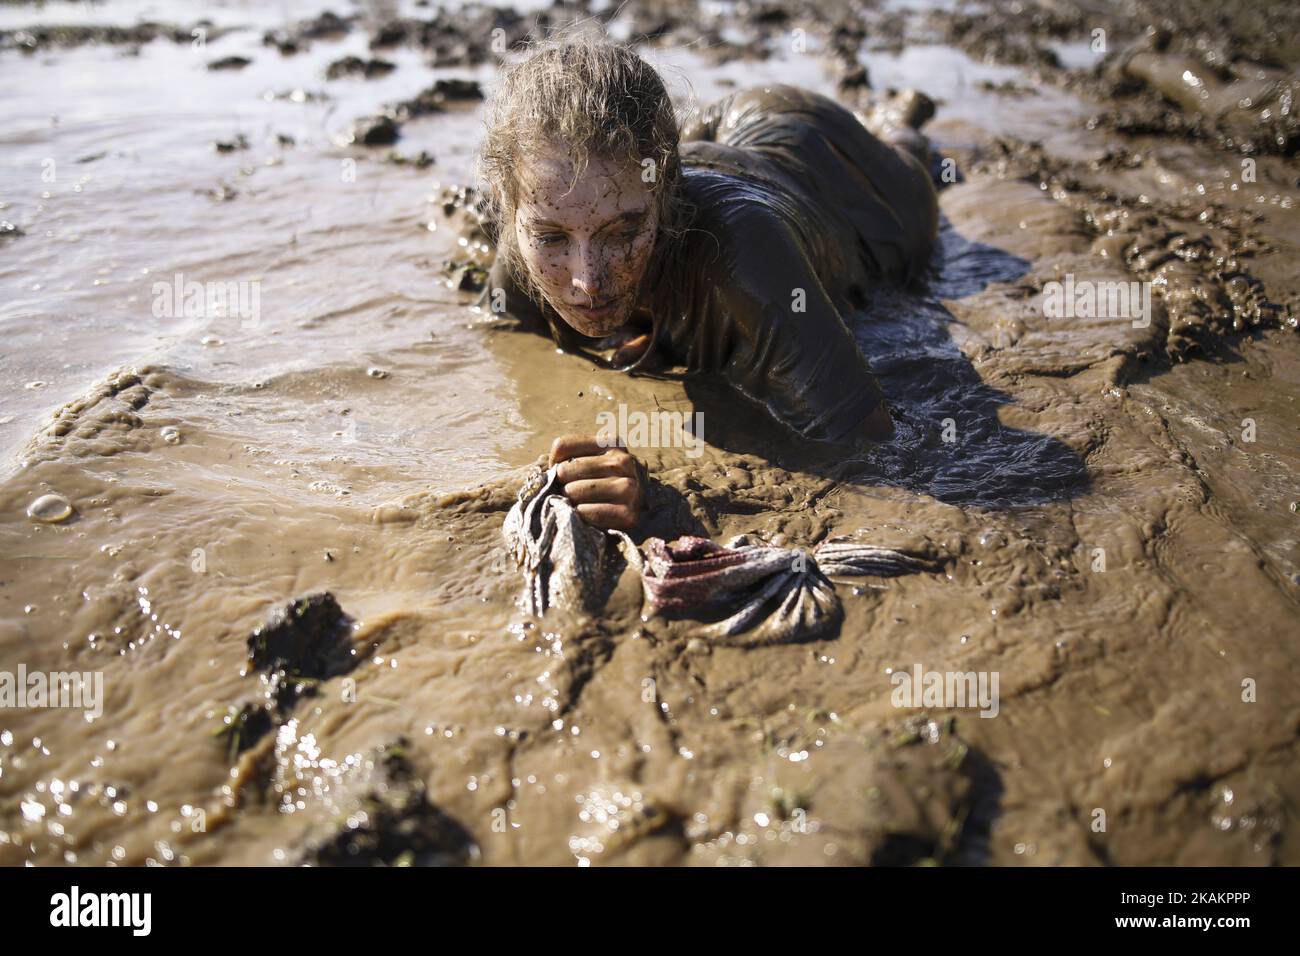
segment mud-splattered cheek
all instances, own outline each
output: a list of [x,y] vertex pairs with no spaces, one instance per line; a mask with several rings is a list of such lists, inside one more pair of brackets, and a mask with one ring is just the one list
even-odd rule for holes
[[633,267],[632,281],[639,281],[641,275],[649,258],[657,231],[657,222],[651,224],[649,228],[642,230],[631,243],[627,256],[627,260]]
[[538,254],[538,260],[539,268],[547,284],[556,289],[563,289],[568,273],[566,258],[563,253],[554,249],[547,249]]
[[566,283],[567,265],[564,244],[546,245],[522,232],[519,236],[519,244],[525,263],[535,279],[544,290],[554,295],[562,291]]
[[641,230],[635,237],[612,239],[604,245],[599,265],[601,286],[608,294],[620,297],[634,291],[641,278],[653,244],[654,232],[654,228]]

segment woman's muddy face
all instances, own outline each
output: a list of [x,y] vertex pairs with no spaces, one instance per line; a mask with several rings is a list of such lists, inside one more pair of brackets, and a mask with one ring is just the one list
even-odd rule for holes
[[519,252],[531,278],[565,322],[584,335],[603,338],[627,323],[635,307],[639,286],[650,257],[658,226],[657,204],[650,185],[642,180],[640,166],[593,158],[575,184],[572,163],[569,159],[537,158],[523,164],[519,174],[519,199],[514,222]]

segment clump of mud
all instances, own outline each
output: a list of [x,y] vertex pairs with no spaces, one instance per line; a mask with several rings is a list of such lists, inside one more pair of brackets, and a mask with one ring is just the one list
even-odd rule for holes
[[334,80],[346,77],[360,77],[366,79],[373,79],[387,75],[396,69],[396,64],[377,58],[363,59],[354,55],[350,55],[331,62],[327,67],[325,76],[327,80]]
[[413,98],[387,106],[377,115],[360,118],[354,122],[350,134],[351,142],[366,146],[390,145],[399,139],[402,124],[410,120],[442,112],[451,106],[472,103],[483,98],[479,83],[471,80],[441,79]]
[[[1272,153],[1293,157],[1300,146],[1300,117],[1295,106],[1300,80],[1295,71],[1300,20],[1294,5],[1277,4],[1264,8],[1208,2],[1169,4],[1142,2],[1119,6],[1030,0],[1012,5],[982,2],[957,9],[928,11],[925,21],[939,37],[981,62],[1029,67],[1038,80],[1077,91],[1103,104],[1088,120],[1089,129],[1105,129],[1128,136],[1156,135],[1175,139],[1211,142],[1224,149],[1245,154]],[[1069,69],[1054,50],[1062,44],[1081,44],[1100,56],[1095,66]]]
[[357,650],[351,639],[352,621],[345,615],[332,594],[325,592],[301,598],[273,611],[266,622],[256,628],[247,640],[249,666],[260,673],[261,689],[259,699],[229,708],[213,736],[225,739],[233,757],[253,747],[285,719],[301,697],[314,696],[323,682],[353,670],[358,663]]
[[993,62],[1011,65],[1055,69],[1062,68],[1059,58],[1048,42],[1075,38],[1086,33],[1095,22],[1096,14],[1089,16],[1082,8],[1068,4],[1046,5],[1032,1],[1013,6],[1002,4],[981,5],[980,10],[928,11],[929,22],[943,41],[962,50],[978,62]]
[[215,40],[230,31],[215,26],[210,20],[200,19],[190,27],[146,21],[129,26],[107,25],[40,25],[22,29],[0,30],[0,51],[15,49],[28,53],[55,48],[67,48],[93,44],[111,44],[138,48],[157,39],[167,39],[178,44],[192,43],[199,34],[206,40]]
[[348,638],[351,631],[350,622],[331,593],[326,592],[298,599],[275,611],[264,625],[259,626],[248,639],[249,661],[254,669],[265,671],[280,669],[293,676],[325,680],[349,670],[355,665],[355,651]]
[[1092,116],[1089,126],[1107,128],[1126,135],[1160,135],[1214,142],[1224,149],[1245,154],[1272,153],[1293,157],[1300,146],[1300,113],[1296,102],[1300,87],[1300,76],[1277,65],[1268,53],[1255,53],[1259,59],[1250,59],[1241,51],[1244,45],[1234,33],[1211,41],[1206,36],[1153,28],[1135,45],[1109,57],[1091,86],[1094,94],[1115,104]]
[[332,820],[307,835],[299,860],[301,865],[328,866],[460,866],[477,860],[479,853],[468,831],[429,801],[426,786],[409,759],[409,740],[401,738],[366,755],[358,763],[357,774],[364,777],[346,796],[337,797],[337,810]]
[[113,373],[92,388],[82,397],[68,403],[56,411],[50,424],[29,443],[22,456],[27,465],[69,454],[79,457],[95,457],[148,448],[151,440],[141,433],[145,421],[140,414],[164,379],[153,369],[147,367],[141,370],[126,369]]
[[331,11],[326,11],[315,17],[300,21],[284,28],[266,31],[263,37],[263,44],[276,49],[283,55],[293,55],[308,47],[313,40],[338,38],[346,35],[357,20],[357,16],[341,17]]
[[[423,51],[430,67],[472,66],[487,62],[495,55],[504,54],[529,34],[529,22],[512,8],[470,3],[452,10],[439,8],[428,19],[410,18],[395,18],[379,21],[370,34],[371,49],[386,49],[401,45],[417,47]],[[537,23],[544,31],[550,23],[550,14],[544,11],[538,15]]]
[[1099,250],[1124,265],[1132,278],[1149,283],[1157,303],[1149,344],[1134,344],[1132,355],[1143,361],[1157,354],[1179,359],[1235,333],[1274,328],[1296,329],[1299,312],[1294,291],[1285,290],[1274,298],[1251,270],[1253,259],[1271,250],[1269,240],[1258,230],[1262,215],[1208,199],[1190,198],[1174,201],[1127,193],[1117,186],[1115,171],[1142,167],[1143,156],[1120,150],[1084,162],[1048,154],[1040,145],[1001,138],[971,160],[968,171],[1031,184],[1075,214],[1075,222],[1093,236]]

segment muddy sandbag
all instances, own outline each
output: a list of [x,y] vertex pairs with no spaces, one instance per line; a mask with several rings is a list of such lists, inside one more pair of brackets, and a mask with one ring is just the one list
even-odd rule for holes
[[704,629],[705,636],[721,641],[746,633],[749,643],[771,643],[815,637],[840,624],[843,613],[833,587],[812,558],[799,551],[760,545],[730,548],[702,538],[684,537],[670,543],[654,537],[646,542],[647,561],[643,581],[648,606],[658,615],[691,617],[718,611],[727,616]]
[[849,542],[826,542],[811,553],[765,544],[743,535],[724,546],[703,538],[685,537],[669,543],[655,537],[646,541],[643,549],[645,560],[642,579],[648,606],[656,613],[671,616],[692,616],[719,610],[727,616],[706,628],[705,635],[720,641],[743,634],[750,645],[814,639],[836,628],[842,620],[842,610],[829,574],[844,576],[892,576],[923,570],[926,566],[920,559],[900,552]]
[[773,546],[743,535],[724,546],[702,537],[686,536],[671,542],[649,537],[640,549],[625,532],[600,530],[587,524],[562,492],[556,466],[544,472],[539,466],[531,469],[502,528],[506,543],[523,571],[526,585],[522,602],[530,614],[543,614],[551,607],[599,614],[623,571],[630,568],[639,573],[648,610],[667,617],[713,618],[702,634],[722,643],[744,634],[744,643],[751,645],[810,640],[832,631],[842,621],[842,609],[829,576],[898,575],[932,569],[934,564],[924,557],[847,541],[826,542],[814,552]]
[[586,523],[563,494],[556,466],[544,471],[537,465],[530,470],[502,529],[508,547],[523,571],[527,585],[522,602],[530,614],[541,615],[552,606],[593,613],[600,611],[629,560],[639,567],[640,557],[635,544],[624,532],[599,530]]

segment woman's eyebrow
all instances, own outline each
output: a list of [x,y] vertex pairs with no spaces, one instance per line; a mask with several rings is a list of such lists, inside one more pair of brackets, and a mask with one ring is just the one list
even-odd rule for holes
[[646,206],[641,208],[625,211],[600,227],[602,229],[614,223],[621,222],[628,222],[643,219],[647,212]]
[[[647,207],[642,207],[637,209],[627,210],[598,227],[597,231],[607,228],[611,224],[643,219],[647,212]],[[531,229],[540,228],[553,228],[563,230],[562,226],[551,220],[543,218],[529,218],[525,224]]]

